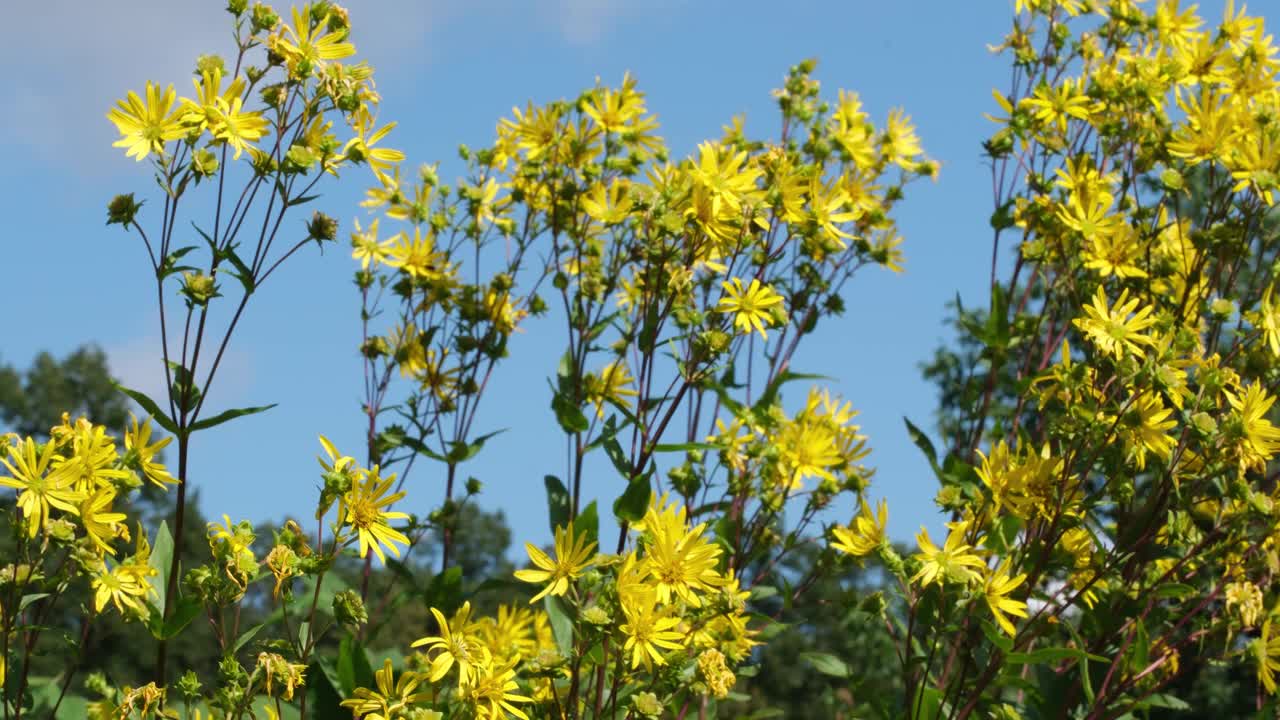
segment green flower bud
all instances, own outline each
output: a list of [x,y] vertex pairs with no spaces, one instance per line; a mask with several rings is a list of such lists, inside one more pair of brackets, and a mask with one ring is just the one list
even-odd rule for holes
[[335,595],[333,600],[332,607],[335,620],[342,624],[349,626],[353,629],[368,622],[368,615],[364,604],[359,594],[353,590],[346,590]]
[[319,242],[335,240],[338,229],[338,221],[320,211],[316,211],[313,215],[307,226],[308,234],[308,239],[314,239]]
[[143,203],[136,202],[132,193],[116,195],[108,204],[108,218],[107,225],[120,224],[127,226],[133,223],[137,213]]
[[180,292],[185,296],[190,304],[196,306],[205,306],[212,299],[219,296],[218,287],[211,276],[204,275],[201,271],[190,271],[183,274],[183,286]]
[[253,7],[251,21],[254,32],[256,33],[268,31],[274,28],[279,22],[280,18],[270,6],[260,3],[256,3]]
[[654,693],[650,692],[642,692],[632,696],[631,701],[633,711],[643,717],[650,718],[656,718],[660,717],[663,711],[663,706]]
[[210,177],[216,173],[219,165],[217,155],[208,149],[201,149],[195,151],[192,156],[191,167],[193,172],[198,179]]

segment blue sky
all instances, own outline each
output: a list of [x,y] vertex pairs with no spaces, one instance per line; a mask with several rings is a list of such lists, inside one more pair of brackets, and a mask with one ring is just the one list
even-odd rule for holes
[[[928,153],[943,163],[939,181],[913,184],[897,213],[905,239],[906,273],[866,272],[851,283],[845,317],[830,321],[803,346],[794,367],[834,377],[833,388],[856,406],[878,470],[871,495],[889,498],[891,536],[906,540],[923,523],[936,524],[933,477],[903,428],[902,415],[929,427],[936,396],[917,368],[946,337],[942,307],[958,292],[971,304],[983,303],[990,259],[990,175],[980,156],[992,88],[1007,84],[1007,61],[988,52],[1008,28],[1012,2],[869,1],[776,3],[585,0],[530,2],[352,2],[353,42],[377,70],[383,118],[400,121],[389,143],[406,151],[412,164],[440,159],[445,179],[457,175],[456,144],[482,146],[492,141],[495,123],[515,106],[573,96],[596,81],[617,84],[627,70],[636,76],[675,156],[682,157],[740,112],[752,137],[776,133],[778,116],[770,95],[791,65],[806,57],[819,58],[818,78],[832,99],[838,87],[856,90],[878,123],[897,105],[912,115]],[[21,33],[0,47],[0,60],[12,69],[7,111],[0,115],[0,144],[6,161],[0,187],[6,232],[0,244],[5,269],[0,302],[5,309],[0,359],[23,367],[41,349],[63,354],[86,341],[99,343],[124,382],[157,393],[162,385],[152,279],[140,240],[104,223],[106,202],[120,191],[155,197],[148,169],[110,146],[116,132],[103,115],[117,97],[153,78],[186,92],[195,55],[228,51],[229,20],[220,1],[141,0],[130,4],[55,1],[23,5],[24,28],[58,28],[56,45],[44,31]],[[279,408],[196,436],[190,479],[207,514],[258,520],[311,513],[317,484],[317,432],[361,455],[358,298],[350,281],[354,266],[344,244],[300,253],[251,301],[209,400],[208,411],[276,402]],[[542,476],[563,468],[563,447],[550,429],[545,378],[553,374],[563,339],[529,331],[511,341],[513,358],[493,379],[476,429],[512,428],[463,470],[487,483],[482,505],[505,509],[517,540],[547,541]],[[358,171],[327,187],[317,206],[342,221],[344,233],[366,212],[357,205],[368,175]],[[418,468],[404,509],[423,514],[441,500],[442,480]],[[620,490],[620,480],[602,473],[590,488],[607,504]],[[854,508],[847,501],[829,519],[845,521]]]

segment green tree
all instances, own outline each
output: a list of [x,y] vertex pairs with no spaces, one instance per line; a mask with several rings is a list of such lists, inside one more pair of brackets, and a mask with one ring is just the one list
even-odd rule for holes
[[84,414],[97,422],[115,430],[123,428],[128,418],[128,407],[124,397],[115,389],[108,368],[106,354],[94,344],[80,346],[60,360],[47,352],[39,352],[26,370],[19,370],[9,364],[0,364],[0,426],[22,435],[47,437],[50,428],[59,423],[63,412],[68,412],[73,416]]

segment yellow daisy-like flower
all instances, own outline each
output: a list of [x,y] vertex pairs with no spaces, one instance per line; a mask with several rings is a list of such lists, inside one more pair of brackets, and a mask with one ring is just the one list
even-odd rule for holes
[[459,686],[469,679],[474,665],[485,658],[483,639],[474,633],[474,626],[470,621],[471,609],[470,602],[466,601],[456,614],[450,623],[437,608],[429,608],[440,629],[440,635],[421,638],[411,644],[412,648],[425,647],[428,655],[434,652],[439,653],[432,659],[430,681],[435,682],[444,677],[456,663],[459,667]]
[[391,659],[385,659],[383,667],[374,673],[376,686],[376,690],[362,687],[354,689],[354,698],[344,700],[340,703],[342,707],[350,708],[354,716],[366,718],[390,718],[410,709],[416,704],[431,697],[431,693],[415,691],[425,678],[422,674],[411,672],[402,672],[399,679],[395,680]]
[[831,547],[857,557],[873,553],[886,540],[887,510],[887,502],[883,499],[878,503],[876,514],[873,516],[869,505],[864,501],[861,505],[861,510],[849,527],[837,526],[831,530],[836,539],[831,543]]
[[657,597],[649,597],[636,602],[627,602],[622,606],[626,621],[620,629],[627,637],[623,650],[631,654],[631,667],[635,668],[643,664],[646,669],[651,669],[653,664],[666,665],[666,660],[661,650],[680,650],[683,646],[684,634],[675,629],[680,623],[680,618],[668,616],[658,609]]
[[182,137],[186,132],[182,125],[182,110],[172,111],[177,96],[171,84],[161,91],[159,84],[148,81],[145,90],[145,101],[132,91],[128,93],[126,99],[117,101],[116,107],[108,111],[107,118],[115,124],[122,137],[112,145],[127,148],[126,155],[140,161],[152,153],[163,155],[165,143]]
[[351,490],[344,495],[340,521],[343,526],[354,528],[358,535],[360,557],[366,557],[370,547],[385,565],[385,556],[381,546],[385,545],[396,557],[401,557],[396,542],[408,546],[410,540],[402,533],[387,525],[387,520],[408,519],[408,514],[401,512],[389,512],[384,509],[405,496],[404,491],[388,494],[396,478],[394,473],[384,479],[379,476],[379,468],[375,465],[360,477]]
[[1,462],[11,475],[7,477],[0,476],[0,485],[20,490],[16,503],[26,520],[28,537],[34,537],[49,519],[50,509],[55,508],[71,514],[79,514],[78,504],[85,496],[73,488],[74,474],[58,469],[48,472],[51,463],[56,457],[52,443],[45,443],[37,458],[37,444],[29,437],[8,447],[9,459],[0,458]]
[[127,519],[125,513],[111,512],[111,506],[116,496],[115,488],[109,487],[101,487],[79,505],[80,524],[99,551],[114,555],[115,551],[109,543],[122,533],[120,523]]
[[964,539],[967,522],[949,524],[950,532],[942,548],[937,547],[929,537],[927,529],[923,528],[916,537],[921,551],[914,556],[921,562],[921,567],[911,579],[911,583],[918,583],[923,589],[933,583],[957,582],[963,584],[977,582],[982,579],[977,570],[985,568],[985,564]]
[[1007,596],[1025,581],[1026,575],[1020,574],[1011,577],[1008,572],[1009,561],[1007,560],[996,570],[991,572],[984,585],[984,597],[993,615],[1001,629],[1011,636],[1016,635],[1016,630],[1008,615],[1014,615],[1018,617],[1027,617],[1026,603]]
[[153,444],[149,444],[152,430],[149,417],[139,423],[136,417],[131,414],[132,426],[125,432],[124,439],[127,455],[131,454],[135,457],[142,472],[147,479],[162,489],[169,484],[176,484],[180,481],[171,475],[163,464],[154,461],[154,456],[171,442],[172,437],[166,437]]
[[709,591],[724,584],[724,580],[718,571],[719,559],[722,553],[720,546],[704,537],[706,522],[691,528],[687,527],[685,510],[673,503],[664,509],[652,504],[644,517],[644,527],[648,538],[645,546],[646,552],[644,567],[656,582],[654,589],[658,600],[667,604],[676,596],[692,607],[701,607],[702,601],[696,593]]
[[1091,303],[1084,306],[1086,316],[1072,321],[1103,353],[1111,355],[1119,361],[1127,352],[1142,358],[1144,352],[1143,347],[1153,345],[1152,337],[1141,333],[1156,323],[1150,307],[1139,308],[1139,298],[1129,298],[1126,288],[1112,306],[1108,303],[1104,288],[1099,284]]
[[91,584],[94,594],[94,608],[99,613],[111,602],[121,614],[135,613],[140,616],[148,614],[144,601],[149,592],[154,592],[149,584],[128,566],[118,565],[109,569],[105,561],[95,574]]
[[528,715],[513,703],[526,703],[533,702],[533,698],[517,693],[519,686],[515,679],[514,662],[503,664],[487,662],[479,665],[475,674],[463,684],[462,695],[471,702],[475,709],[476,717],[481,720],[505,720],[509,714],[522,720],[528,720]]
[[734,277],[732,281],[721,283],[726,295],[718,302],[717,309],[720,313],[734,313],[734,325],[745,335],[757,330],[763,339],[767,340],[765,324],[773,325],[772,308],[782,303],[783,298],[768,286],[761,284],[759,280],[753,278],[745,289],[740,278]]
[[556,556],[554,560],[543,551],[530,543],[526,543],[526,550],[537,569],[525,569],[514,572],[516,579],[531,583],[549,583],[531,599],[529,603],[534,603],[548,595],[560,596],[566,593],[570,582],[578,577],[595,562],[592,557],[597,543],[587,541],[585,537],[575,536],[572,526],[563,526],[556,529],[554,535],[555,552]]

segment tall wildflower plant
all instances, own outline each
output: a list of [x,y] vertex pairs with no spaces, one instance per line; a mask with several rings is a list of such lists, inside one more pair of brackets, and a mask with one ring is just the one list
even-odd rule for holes
[[[174,523],[175,553],[166,574],[163,615],[169,617],[177,597],[192,435],[271,406],[207,412],[206,402],[231,339],[253,296],[289,258],[312,241],[319,245],[336,239],[337,221],[316,210],[301,231],[284,220],[315,199],[319,182],[351,166],[366,165],[377,175],[402,155],[378,145],[395,123],[378,124],[378,98],[370,65],[349,60],[355,55],[345,9],[328,3],[309,4],[283,18],[267,5],[230,2],[236,49],[233,60],[206,54],[197,61],[191,96],[180,97],[175,89],[148,82],[141,94],[131,92],[107,114],[122,136],[115,144],[137,161],[150,163],[160,191],[160,213],[147,232],[141,220],[142,203],[131,194],[117,196],[110,204],[108,224],[119,224],[140,237],[155,277],[166,395],[157,401],[136,390],[124,389],[161,426],[176,438],[178,488]],[[156,670],[157,683],[165,681],[165,645],[162,640]],[[202,241],[194,245],[179,244],[192,233]],[[203,190],[212,201],[192,197]]]
[[1280,448],[1280,429],[1272,423],[1279,339],[1274,291],[1280,220],[1274,209],[1280,159],[1280,98],[1275,47],[1261,20],[1230,1],[1216,24],[1174,1],[1018,0],[1012,30],[995,50],[1011,59],[1011,85],[994,91],[996,131],[984,145],[993,179],[991,303],[984,312],[957,310],[962,353],[944,351],[932,372],[943,382],[943,453],[912,427],[941,484],[936,503],[951,516],[943,539],[919,532],[917,552],[905,558],[873,540],[877,522],[869,512],[833,531],[833,549],[852,556],[877,556],[899,584],[903,602],[884,614],[900,646],[899,659],[913,718],[1130,717],[1187,704],[1169,691],[1189,658],[1256,667],[1258,709],[1274,713],[1278,644],[1274,636],[1277,504],[1273,457]]

